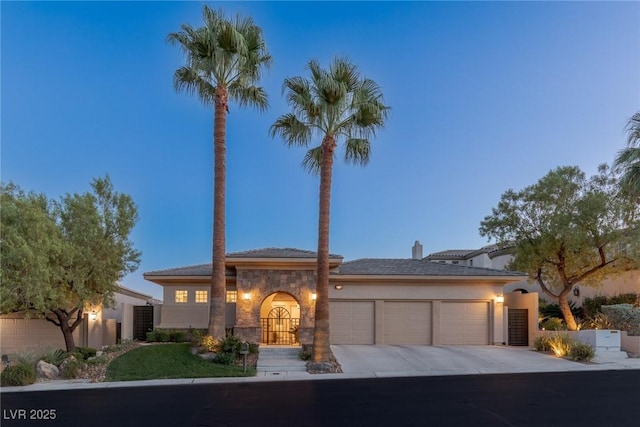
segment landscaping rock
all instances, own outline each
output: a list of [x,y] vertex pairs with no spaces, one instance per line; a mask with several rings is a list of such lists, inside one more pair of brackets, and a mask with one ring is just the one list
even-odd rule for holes
[[309,361],[307,364],[307,372],[314,374],[337,373],[342,373],[341,367],[337,360],[333,354],[331,354],[328,362],[317,362]]
[[41,360],[36,364],[36,369],[38,377],[49,379],[56,379],[59,375],[59,368],[54,365]]

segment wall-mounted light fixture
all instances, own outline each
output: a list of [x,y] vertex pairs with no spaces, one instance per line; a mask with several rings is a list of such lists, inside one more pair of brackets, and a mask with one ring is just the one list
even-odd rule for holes
[[504,297],[501,293],[500,295],[497,295],[495,299],[496,301],[496,303],[504,303]]
[[94,309],[89,315],[89,320],[90,320],[94,321],[97,320],[97,313]]
[[250,300],[251,296],[250,293],[246,292],[248,293],[243,293],[243,299],[246,301]]
[[337,290],[341,290],[343,289],[343,285],[341,284],[337,284],[333,287]]
[[317,295],[315,292],[311,294],[311,300],[315,301],[317,299]]
[[580,296],[580,291],[579,287],[575,287],[573,290],[573,295],[577,297]]

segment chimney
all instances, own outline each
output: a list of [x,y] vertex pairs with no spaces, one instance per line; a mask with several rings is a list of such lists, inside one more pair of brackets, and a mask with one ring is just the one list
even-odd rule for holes
[[421,260],[423,257],[423,248],[419,241],[415,241],[414,245],[412,248],[412,259],[416,259]]

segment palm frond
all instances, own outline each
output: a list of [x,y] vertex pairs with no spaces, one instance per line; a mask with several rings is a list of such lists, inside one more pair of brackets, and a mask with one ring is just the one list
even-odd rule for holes
[[178,68],[174,74],[174,87],[177,92],[181,92],[183,91],[191,95],[196,94],[205,105],[213,105],[215,98],[215,86],[204,77],[200,75],[197,71],[187,66]]
[[192,94],[196,93],[206,104],[211,103],[212,88],[223,86],[228,88],[232,99],[238,102],[241,107],[253,106],[265,111],[268,105],[266,92],[256,84],[261,77],[262,69],[270,66],[272,59],[267,50],[262,31],[251,18],[244,18],[239,15],[234,19],[227,19],[222,10],[216,11],[205,5],[203,9],[203,26],[196,28],[183,24],[180,32],[170,33],[167,37],[167,42],[173,45],[179,45],[187,57],[187,64],[174,74],[174,84],[177,90],[183,90]]
[[[281,135],[288,146],[307,145],[314,134],[323,138],[330,134],[336,138],[336,142],[345,141],[345,162],[366,165],[370,156],[370,138],[385,124],[390,108],[384,104],[380,87],[372,80],[361,77],[357,68],[346,59],[337,57],[333,61],[328,70],[322,68],[317,60],[313,59],[307,65],[310,74],[308,78],[299,76],[286,78],[283,84],[283,93],[293,113],[280,117],[270,129],[271,136]],[[301,165],[311,172],[319,170],[322,153],[322,149],[318,147],[307,152]]]
[[627,129],[628,134],[627,143],[629,147],[636,146],[640,148],[640,112],[636,112],[630,119],[628,124]]
[[318,146],[308,150],[301,164],[304,170],[315,175],[319,174],[322,161],[322,146]]
[[276,121],[270,128],[270,134],[272,138],[279,134],[288,146],[301,146],[306,147],[311,139],[312,133],[312,129],[307,124],[302,121],[293,113],[289,113],[279,117]]
[[370,156],[371,150],[370,143],[368,139],[358,138],[348,138],[345,144],[345,161],[350,164],[355,164],[364,166],[368,163]]
[[257,108],[259,111],[263,112],[267,110],[269,106],[268,97],[264,88],[256,86],[247,86],[234,82],[229,87],[229,92],[232,98],[242,107],[251,106]]

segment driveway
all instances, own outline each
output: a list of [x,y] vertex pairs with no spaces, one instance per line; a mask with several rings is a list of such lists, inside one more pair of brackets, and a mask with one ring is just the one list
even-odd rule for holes
[[589,364],[569,361],[534,351],[526,347],[488,346],[417,346],[365,345],[332,345],[331,347],[345,374],[356,376],[370,376],[381,377],[435,375],[461,375],[468,374],[550,372],[613,369],[640,369],[640,359],[625,359],[618,361]]

